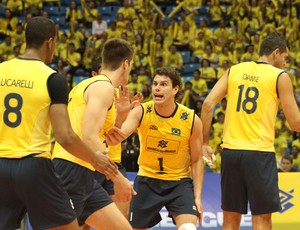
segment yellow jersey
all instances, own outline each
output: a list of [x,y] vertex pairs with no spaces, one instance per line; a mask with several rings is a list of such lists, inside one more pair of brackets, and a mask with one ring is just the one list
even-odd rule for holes
[[[108,150],[108,155],[111,160],[117,163],[121,163],[121,143],[118,144],[113,146],[108,146],[106,142],[106,133],[114,126],[116,118],[116,113],[115,100],[115,98],[112,106],[107,113],[105,123],[103,128],[100,132],[99,135],[100,139],[106,148],[107,152]],[[115,95],[119,96],[119,91],[116,87],[115,90]]]
[[[69,99],[68,110],[72,127],[76,134],[80,137],[82,137],[82,123],[84,114],[86,110],[86,103],[84,97],[84,93],[87,88],[92,84],[98,81],[106,81],[110,82],[109,78],[104,75],[98,75],[91,78],[84,80],[74,87],[71,91],[69,95]],[[95,171],[94,167],[90,164],[80,159],[69,153],[60,145],[56,142],[54,147],[53,154],[52,158],[58,158],[66,160],[82,166],[87,168],[93,171]],[[105,121],[104,128],[99,132],[99,136],[102,142],[104,142],[105,134],[114,124],[115,120],[116,112],[114,109],[114,103],[112,103],[112,106],[107,113],[107,116]]]
[[0,99],[1,103],[0,108],[0,113],[3,119],[0,123],[0,157],[7,158],[20,158],[32,155],[39,157],[43,157],[50,158],[50,149],[51,139],[50,141],[51,126],[49,112],[51,101],[48,91],[47,85],[48,77],[56,72],[39,60],[16,58],[0,64]]
[[252,62],[244,62],[231,67],[228,78],[227,95],[228,102],[225,117],[222,148],[274,152],[275,123],[279,100],[277,93],[277,82],[279,75],[283,73],[283,70],[277,68],[267,63],[250,61]]
[[172,115],[168,117],[162,117],[156,113],[153,100],[142,104],[143,114],[138,131],[140,143],[140,153],[138,161],[139,167],[138,175],[165,180],[179,180],[183,178],[191,178],[191,166],[190,147],[189,142],[194,120],[194,111],[180,104],[175,104],[177,105],[176,109]]

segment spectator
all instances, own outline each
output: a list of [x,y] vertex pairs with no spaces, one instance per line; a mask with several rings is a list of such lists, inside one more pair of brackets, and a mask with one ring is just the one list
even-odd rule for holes
[[23,5],[22,1],[16,0],[7,0],[6,7],[6,8],[10,10],[12,15],[15,16],[20,16],[21,14],[23,9]]
[[0,20],[0,38],[4,39],[5,35],[9,35],[11,32],[15,31],[18,21],[17,17],[13,16],[10,10],[9,9],[5,9],[4,13],[4,17],[1,17]]
[[208,88],[208,89],[212,89],[217,80],[216,76],[216,72],[215,70],[211,65],[210,61],[207,59],[205,58],[201,60],[201,68],[199,69],[201,73],[202,78],[206,80]]
[[98,15],[99,15],[97,7],[95,0],[85,1],[82,0],[81,2],[82,10],[83,10],[82,15],[83,20],[86,26],[89,28],[92,26],[93,21],[97,19]]
[[293,161],[292,157],[291,157],[287,155],[286,155],[281,158],[280,167],[278,170],[278,172],[297,172],[298,170],[294,167],[293,166]]
[[196,110],[196,101],[199,100],[198,94],[191,88],[193,88],[193,84],[189,81],[187,81],[186,83],[185,81],[185,86],[183,90],[183,96],[180,103],[191,109]]
[[107,29],[107,23],[104,19],[103,21],[103,15],[99,13],[95,20],[92,23],[92,34],[96,39],[97,37],[97,39],[101,37],[102,33],[106,31]]
[[164,65],[167,66],[176,68],[178,71],[182,71],[184,66],[183,63],[183,59],[181,55],[177,50],[177,49],[176,45],[172,44],[169,49],[169,51],[170,52],[166,53],[164,61],[165,61]]
[[208,88],[207,85],[206,80],[205,80],[200,77],[201,73],[198,69],[197,69],[193,71],[193,80],[192,78],[191,82],[193,86],[192,88],[199,97],[202,98],[206,96],[208,92]]
[[12,55],[14,50],[15,44],[13,43],[10,35],[6,35],[5,38],[4,42],[0,44],[0,54],[2,54],[4,59],[7,60],[8,56]]
[[75,47],[74,43],[69,43],[68,45],[67,52],[65,57],[61,57],[63,58],[63,61],[65,61],[67,65],[64,68],[64,72],[65,74],[69,72],[70,72],[73,74],[81,65],[82,58],[80,53],[75,51]]
[[75,22],[80,22],[82,19],[82,12],[78,7],[76,1],[72,0],[69,8],[67,8],[65,17],[67,22],[69,25],[71,33],[74,33],[75,31]]
[[299,148],[296,146],[292,146],[291,149],[291,155],[293,159],[293,167],[296,168],[299,172],[300,168],[300,161],[299,152]]

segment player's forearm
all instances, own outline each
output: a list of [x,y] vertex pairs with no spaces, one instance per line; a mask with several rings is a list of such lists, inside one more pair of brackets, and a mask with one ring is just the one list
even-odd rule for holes
[[194,193],[195,199],[202,199],[202,191],[204,179],[204,165],[202,159],[203,158],[198,158],[200,159],[193,163],[192,164],[192,174],[194,186]]
[[204,102],[203,106],[202,107],[201,115],[201,119],[203,126],[203,144],[208,144],[209,140],[209,133],[212,121],[212,115],[214,107],[214,105],[213,104]]
[[82,141],[94,151],[97,152],[95,151],[99,152],[103,152],[103,154],[106,150],[105,146],[103,144],[100,139],[98,135],[90,135],[86,136],[82,136]]
[[108,178],[114,182],[112,183],[120,184],[118,183],[123,183],[125,178],[118,170],[117,174],[113,175],[109,175]]

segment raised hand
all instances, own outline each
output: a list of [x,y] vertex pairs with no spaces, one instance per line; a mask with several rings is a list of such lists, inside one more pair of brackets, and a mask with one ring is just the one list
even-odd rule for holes
[[130,91],[129,96],[131,103],[133,109],[135,107],[142,103],[144,98],[143,97],[142,93],[138,92],[137,94],[133,95],[132,91],[131,93]]

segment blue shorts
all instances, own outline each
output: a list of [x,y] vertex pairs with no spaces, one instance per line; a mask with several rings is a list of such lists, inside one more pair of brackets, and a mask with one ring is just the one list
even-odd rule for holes
[[57,173],[60,177],[66,190],[70,196],[73,203],[74,207],[78,220],[80,226],[84,224],[86,219],[93,213],[98,210],[112,203],[111,199],[107,193],[94,178],[94,171],[89,170],[89,169],[68,161],[56,158],[53,161],[54,166]]
[[[95,177],[98,182],[106,191],[110,196],[115,194],[114,191],[114,185],[112,181],[107,179],[106,176],[101,173],[97,171],[95,171]],[[115,163],[117,166],[120,173],[125,177],[127,177],[126,174],[126,170],[122,164],[120,163]]]
[[221,179],[222,201],[222,208],[224,211],[235,212],[243,214],[247,214],[247,206],[249,201],[251,213],[255,215],[265,214],[280,211],[281,207],[279,195],[278,180],[278,175],[276,163],[275,153],[271,152],[252,151],[240,150],[234,150],[224,149],[222,153],[221,162]]
[[61,182],[55,174],[51,159],[41,158],[27,157],[22,159],[10,159],[0,158],[0,220],[0,229],[16,229],[20,227],[20,223],[26,212],[28,212],[30,222],[34,230],[35,229],[47,229],[56,227],[70,223],[77,217],[72,207],[69,196],[63,187]]
[[149,228],[154,226],[161,221],[161,217],[159,213],[161,209],[165,206],[168,212],[170,217],[175,215],[186,214],[198,215],[198,214],[194,199],[194,192],[193,181],[189,178],[185,178],[178,181],[170,181],[162,180],[141,176],[137,176],[134,182],[134,188],[138,195],[133,196],[130,206],[129,215],[129,221],[133,228]]

